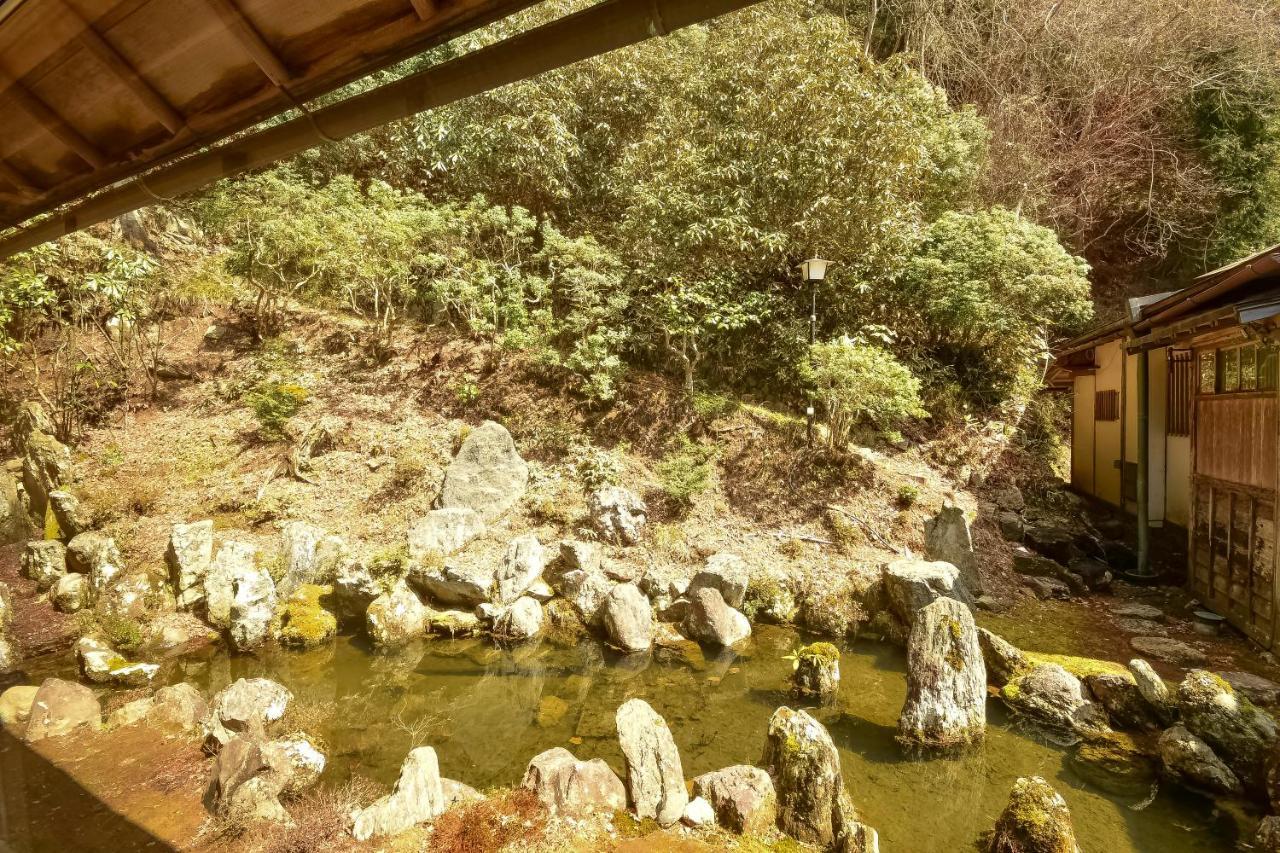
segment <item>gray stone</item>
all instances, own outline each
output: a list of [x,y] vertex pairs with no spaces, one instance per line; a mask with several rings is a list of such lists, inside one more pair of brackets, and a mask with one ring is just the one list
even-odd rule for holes
[[602,611],[602,623],[610,643],[624,651],[633,652],[645,651],[651,648],[654,634],[654,625],[650,602],[634,584],[618,584],[607,593]]
[[425,595],[439,604],[470,609],[489,602],[494,588],[497,568],[490,564],[486,565],[473,560],[463,562],[429,566],[411,563],[408,579],[411,584]]
[[611,814],[625,809],[627,804],[626,788],[623,783],[603,759],[579,761],[567,749],[556,747],[534,756],[528,766],[520,786],[534,792],[540,801],[551,813],[580,818],[595,813]]
[[347,559],[341,562],[335,574],[332,598],[335,615],[341,625],[364,624],[369,605],[385,591],[382,585],[374,578],[367,565],[360,559]]
[[1160,622],[1164,621],[1164,613],[1160,608],[1138,602],[1127,602],[1111,608],[1111,613],[1115,616],[1127,619],[1133,619]]
[[1069,810],[1064,799],[1041,777],[1023,777],[1016,781],[1008,804],[998,820],[993,833],[986,847],[987,853],[1079,853]]
[[591,627],[598,627],[602,624],[604,603],[615,584],[599,570],[572,569],[562,574],[559,580],[559,591],[574,607],[584,623]]
[[772,830],[777,819],[777,797],[772,779],[763,769],[747,765],[736,765],[699,776],[693,780],[693,792],[696,797],[705,798],[713,807],[718,824],[738,834],[762,836]]
[[30,524],[18,491],[16,479],[7,471],[0,469],[0,544],[7,544],[21,541],[28,535]]
[[113,730],[143,722],[154,701],[153,697],[145,697],[127,703],[117,708],[108,715],[105,726],[106,730]]
[[796,653],[792,678],[792,694],[798,697],[813,700],[823,703],[833,700],[838,691],[840,682],[840,656],[838,648],[827,642],[818,642],[802,648]]
[[636,698],[626,702],[618,709],[615,719],[620,743],[625,759],[629,797],[638,818],[654,818],[664,828],[680,820],[688,799],[679,753],[666,721],[643,700]]
[[978,595],[984,592],[974,550],[969,523],[962,509],[957,506],[945,506],[924,525],[925,553],[930,560],[950,563],[959,570],[961,579],[970,595]]
[[891,610],[909,628],[914,621],[917,612],[940,597],[952,598],[970,607],[972,601],[961,579],[959,570],[951,563],[903,558],[888,563],[883,570],[884,590]]
[[743,560],[735,554],[721,551],[708,558],[704,567],[691,580],[685,594],[689,599],[701,588],[713,588],[719,591],[725,603],[731,607],[737,609],[742,607],[750,580],[748,568]]
[[16,670],[20,662],[20,656],[16,647],[4,634],[0,634],[0,674],[6,674]]
[[1243,794],[1243,787],[1238,777],[1213,751],[1211,747],[1182,726],[1174,726],[1163,732],[1159,738],[1158,749],[1165,773],[1175,781],[1186,786],[1206,791],[1212,794],[1239,796]]
[[15,447],[19,453],[25,453],[33,436],[40,434],[52,435],[56,434],[56,427],[41,404],[36,401],[25,401],[20,405],[12,425],[12,430]]
[[410,752],[402,765],[400,775],[393,792],[358,812],[354,817],[353,836],[361,842],[372,838],[396,835],[420,823],[432,820],[441,814],[447,807],[435,751],[430,747],[418,747]]
[[210,711],[209,705],[197,689],[188,683],[180,683],[175,685],[159,688],[154,695],[152,703],[147,710],[145,719],[148,725],[169,736],[184,736],[200,734]]
[[1032,663],[1023,652],[997,635],[979,626],[977,633],[988,678],[996,687],[1003,687],[1010,679],[1032,669]]
[[904,744],[932,748],[948,748],[981,740],[985,735],[986,671],[974,621],[969,609],[953,599],[940,598],[918,612],[909,637],[907,671],[908,695],[898,723],[898,740]]
[[532,640],[543,630],[543,613],[541,605],[534,599],[526,596],[520,598],[505,611],[495,624],[494,634],[500,638],[518,642]]
[[399,580],[390,592],[383,593],[369,605],[366,618],[367,631],[374,644],[379,647],[390,649],[403,647],[414,640],[425,636],[429,611],[415,592],[404,580]]
[[1001,689],[1001,697],[1012,710],[1051,728],[1084,734],[1107,730],[1105,713],[1100,706],[1088,699],[1081,681],[1058,664],[1050,663],[1036,666],[1029,672],[1013,678]]
[[1135,658],[1128,662],[1128,668],[1133,677],[1139,693],[1159,720],[1167,724],[1174,719],[1176,712],[1173,699],[1167,686],[1163,680],[1146,661],[1140,658]]
[[102,713],[98,700],[91,689],[81,684],[56,678],[49,678],[42,683],[33,699],[24,738],[27,742],[34,742],[50,737],[56,737],[68,734],[83,725],[97,730],[102,724]]
[[55,520],[62,538],[70,539],[83,532],[87,531],[92,525],[91,519],[78,500],[72,493],[59,489],[48,493],[48,508]]
[[68,447],[49,434],[34,431],[26,439],[22,457],[23,471],[23,483],[29,502],[32,515],[38,518],[44,518],[50,493],[73,481],[73,470],[71,453]]
[[1267,706],[1273,706],[1280,703],[1280,684],[1252,673],[1235,671],[1218,672],[1217,674],[1230,684],[1236,692],[1243,695],[1256,705]]
[[[823,847],[858,849],[852,842],[858,839],[867,839],[868,833],[859,828],[853,806],[844,787],[839,755],[825,727],[805,711],[793,710],[785,706],[777,709],[770,720],[761,762],[772,778],[778,801],[778,828],[799,841]],[[869,836],[874,845],[874,832]]]
[[279,789],[282,794],[295,796],[314,785],[319,779],[326,765],[326,758],[306,736],[292,736],[267,742],[261,745],[263,757],[270,770],[280,781]]
[[1183,667],[1201,666],[1207,662],[1207,656],[1200,650],[1184,642],[1164,637],[1148,636],[1135,636],[1130,639],[1130,646],[1145,656]]
[[82,676],[91,683],[127,687],[140,687],[149,684],[155,676],[159,668],[157,664],[133,662],[126,659],[104,642],[91,637],[83,637],[77,642],[76,649],[78,663]]
[[412,522],[409,529],[408,538],[409,558],[415,562],[431,561],[434,555],[449,556],[461,551],[467,544],[485,531],[484,520],[478,512],[468,507],[455,507],[434,510]]
[[1141,693],[1134,678],[1130,676],[1110,673],[1089,674],[1084,680],[1090,692],[1106,711],[1108,716],[1117,727],[1125,729],[1158,729],[1162,721]]
[[1025,524],[1021,516],[1014,512],[1002,511],[997,515],[997,524],[1002,537],[1008,541],[1016,543],[1022,542],[1025,534]]
[[124,573],[124,560],[113,538],[99,531],[89,531],[76,536],[67,543],[66,559],[67,569],[74,572],[87,574],[95,594],[101,593],[111,582]]
[[39,690],[39,686],[29,685],[20,685],[6,689],[0,696],[0,725],[13,730],[15,734],[22,731],[29,720],[32,707]]
[[279,802],[284,780],[272,772],[259,742],[246,738],[237,737],[230,740],[220,751],[214,764],[214,772],[206,799],[213,804],[217,812],[232,824],[245,825],[260,820],[284,824],[290,823],[291,819]]
[[325,567],[321,561],[320,546],[327,536],[325,529],[305,521],[288,521],[281,528],[281,549],[284,562],[284,572],[275,590],[281,600],[287,599],[300,586],[306,584],[321,584],[330,579],[325,576]]
[[175,524],[172,529],[165,557],[178,606],[184,609],[192,608],[205,600],[204,581],[212,560],[213,546],[213,520],[204,520],[186,524]]
[[1256,832],[1252,840],[1251,849],[1260,853],[1280,853],[1280,816],[1267,816],[1260,821]]
[[469,803],[482,800],[486,797],[473,787],[457,781],[441,777],[442,792],[444,796],[446,810]]
[[238,579],[256,572],[258,550],[256,546],[248,543],[233,540],[222,543],[211,562],[204,578],[205,606],[208,621],[216,628],[229,629],[231,625],[231,611],[235,593],[235,584]]
[[647,507],[644,501],[633,492],[618,486],[605,486],[591,493],[588,500],[588,509],[593,525],[604,540],[615,544],[634,545],[640,541],[642,531],[647,521]]
[[1039,599],[1044,600],[1051,599],[1066,600],[1071,598],[1073,594],[1071,587],[1056,578],[1035,576],[1026,576],[1022,578],[1022,586],[1029,590]]
[[597,572],[602,570],[603,559],[600,547],[596,543],[573,540],[562,540],[560,544],[560,560],[565,571],[578,570],[589,572]]
[[680,820],[683,824],[692,828],[701,828],[713,826],[715,822],[715,813],[710,803],[702,797],[695,797],[688,802]]
[[14,612],[12,591],[7,584],[0,582],[0,634],[5,633],[11,624]]
[[508,605],[520,598],[540,578],[547,559],[545,552],[535,535],[527,534],[513,540],[509,545],[501,565],[494,576],[493,587],[489,597],[492,602],[499,605]]
[[214,696],[204,727],[206,752],[215,753],[236,737],[242,736],[251,740],[264,740],[266,724],[281,719],[293,697],[287,689],[278,683],[264,678],[245,679],[241,678]]
[[1193,734],[1205,741],[1220,758],[1230,767],[1245,786],[1252,790],[1261,790],[1265,784],[1267,763],[1277,740],[1277,725],[1275,720],[1233,689],[1229,683],[1211,673],[1201,670],[1194,670],[1188,674],[1179,687],[1177,697],[1182,725]]
[[259,646],[271,636],[271,626],[277,610],[278,600],[274,583],[270,575],[262,568],[236,575],[233,584],[233,597],[230,610],[230,635],[233,643],[238,651],[249,651]]
[[487,522],[491,522],[504,514],[522,498],[528,483],[528,466],[516,451],[512,437],[505,427],[490,420],[470,431],[447,470],[439,503],[440,508],[462,508],[475,510]]
[[60,541],[52,540],[28,542],[22,554],[20,567],[23,575],[35,582],[40,591],[45,591],[53,587],[67,571],[66,548]]
[[1000,509],[1018,513],[1022,512],[1025,507],[1025,501],[1022,492],[1016,485],[1011,484],[997,490],[994,496],[996,504]]
[[681,631],[690,639],[703,643],[727,647],[740,643],[751,635],[751,624],[745,615],[726,604],[717,588],[703,587],[692,594],[689,610],[681,626]]
[[91,599],[91,590],[87,577],[79,574],[69,573],[59,578],[53,587],[52,594],[52,599],[55,609],[64,613],[75,613],[87,606]]

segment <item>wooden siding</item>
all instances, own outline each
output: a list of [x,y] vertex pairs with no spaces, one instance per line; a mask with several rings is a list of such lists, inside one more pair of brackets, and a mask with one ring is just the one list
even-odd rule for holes
[[1274,494],[1243,490],[1210,478],[1197,478],[1195,515],[1192,535],[1190,587],[1193,593],[1264,647],[1272,648],[1274,636],[1275,506]]
[[1216,397],[1202,396],[1198,398],[1196,414],[1195,473],[1229,483],[1273,490],[1276,482],[1277,442],[1280,426],[1277,422],[1277,401],[1274,393],[1252,395],[1237,395]]

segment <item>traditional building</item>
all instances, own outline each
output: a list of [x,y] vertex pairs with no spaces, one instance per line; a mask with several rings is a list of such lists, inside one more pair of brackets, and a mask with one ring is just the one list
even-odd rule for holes
[[1138,522],[1139,571],[1145,570],[1151,528],[1167,528],[1170,534],[1188,536],[1188,584],[1195,595],[1267,649],[1280,643],[1276,622],[1275,521],[1280,475],[1276,450],[1280,444],[1280,369],[1276,353],[1280,337],[1280,250],[1279,246],[1198,277],[1185,289],[1130,301],[1125,318],[1095,329],[1058,349],[1049,379],[1053,386],[1070,390],[1073,399],[1071,484],[1077,490],[1135,514]]

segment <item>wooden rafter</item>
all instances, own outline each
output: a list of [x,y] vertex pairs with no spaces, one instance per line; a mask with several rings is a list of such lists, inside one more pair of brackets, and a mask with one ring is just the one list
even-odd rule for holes
[[33,197],[40,195],[40,190],[29,181],[22,173],[5,161],[0,158],[0,179],[10,184],[14,189],[14,194],[25,197]]
[[184,117],[156,91],[126,59],[73,8],[63,0],[57,0],[61,12],[80,26],[79,41],[110,69],[115,76],[122,82],[171,134],[177,134],[185,125]]
[[411,0],[412,5],[417,15],[422,21],[426,21],[435,15],[436,8],[435,0]]
[[284,89],[292,78],[292,74],[259,32],[232,0],[204,0],[216,12],[224,25],[239,41],[251,58],[276,87]]
[[30,91],[19,81],[13,78],[7,71],[0,69],[0,90],[6,91],[23,111],[71,149],[96,170],[102,168],[108,163],[100,151],[64,119]]

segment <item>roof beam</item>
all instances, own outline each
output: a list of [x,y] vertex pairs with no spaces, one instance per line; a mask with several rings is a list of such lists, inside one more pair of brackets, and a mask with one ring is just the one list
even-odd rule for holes
[[331,139],[339,139],[618,49],[755,4],[759,0],[603,0],[576,13],[442,63],[296,118],[173,162],[146,175],[115,186],[68,209],[16,231],[0,241],[0,260],[58,237],[162,200],[186,194],[220,179],[270,165]]
[[8,92],[22,110],[95,169],[105,168],[107,162],[101,152],[65,120],[5,70],[0,67],[0,89]]
[[292,73],[254,26],[232,0],[205,0],[206,4],[216,12],[223,24],[241,44],[254,62],[277,88],[284,89],[293,77]]
[[125,58],[73,8],[63,0],[56,0],[62,14],[80,25],[79,41],[112,71],[116,76],[171,134],[177,134],[186,126],[185,118],[155,90]]
[[420,20],[426,21],[435,15],[435,0],[410,0],[415,11]]
[[19,171],[4,160],[0,158],[0,177],[14,188],[13,194],[26,198],[40,196],[40,189],[33,184]]

